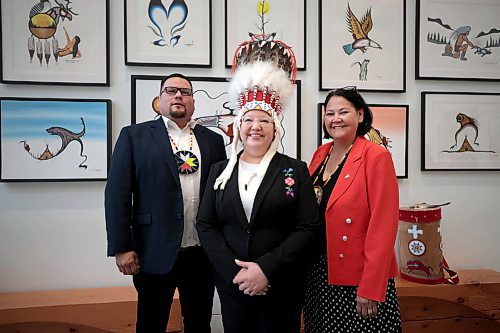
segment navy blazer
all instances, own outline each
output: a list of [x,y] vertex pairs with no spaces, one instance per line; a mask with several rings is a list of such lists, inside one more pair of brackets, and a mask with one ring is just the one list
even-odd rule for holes
[[242,204],[238,186],[238,165],[237,163],[224,191],[213,189],[214,182],[227,165],[227,161],[216,164],[211,170],[205,193],[197,217],[197,229],[202,244],[219,275],[229,284],[241,268],[235,264],[234,259],[257,262],[273,287],[294,286],[302,277],[303,270],[301,266],[306,247],[313,238],[319,222],[319,214],[311,180],[305,163],[282,154],[276,153],[269,165],[255,198],[250,221],[247,220]]
[[[109,257],[123,252],[134,251],[138,254],[141,271],[154,274],[167,274],[173,267],[181,244],[184,224],[183,199],[179,176],[164,120],[159,119],[125,127],[121,131],[115,147],[105,190],[105,209],[108,246],[107,252]],[[201,154],[201,172],[200,199],[203,193],[210,169],[212,165],[226,158],[224,143],[221,136],[197,124],[193,129]]]

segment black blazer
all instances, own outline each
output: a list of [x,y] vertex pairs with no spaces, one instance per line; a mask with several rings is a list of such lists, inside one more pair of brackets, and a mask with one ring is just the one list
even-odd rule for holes
[[[236,165],[224,191],[213,189],[214,182],[227,165],[227,161],[215,164],[211,171],[197,217],[197,230],[203,246],[219,275],[229,284],[241,268],[235,264],[234,259],[257,262],[272,286],[289,285],[295,283],[303,272],[298,266],[308,244],[312,240],[318,224],[318,210],[311,180],[305,163],[278,153],[273,158],[258,190],[255,199],[250,222],[248,222],[242,205],[238,187],[238,164]],[[285,180],[290,177],[295,183],[290,187],[291,191],[287,191]],[[292,172],[286,173],[290,168]]]
[[[105,191],[105,209],[108,246],[108,257],[123,252],[134,251],[138,254],[141,271],[156,274],[167,274],[175,262],[181,244],[184,224],[183,215],[183,201],[181,185],[166,127],[162,118],[158,119],[126,127],[122,129],[116,144]],[[197,124],[193,129],[201,154],[201,174],[200,195],[201,199],[211,166],[226,158],[223,140],[221,136]]]

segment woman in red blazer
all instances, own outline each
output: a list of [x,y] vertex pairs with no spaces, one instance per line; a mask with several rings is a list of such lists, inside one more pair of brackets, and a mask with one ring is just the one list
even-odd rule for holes
[[334,141],[323,145],[315,152],[309,167],[317,197],[322,223],[306,279],[305,322],[306,332],[401,332],[400,314],[394,279],[399,274],[394,249],[398,220],[398,186],[391,155],[385,148],[363,138],[371,127],[372,113],[362,97],[353,86],[331,91],[326,97],[323,118],[325,134]]

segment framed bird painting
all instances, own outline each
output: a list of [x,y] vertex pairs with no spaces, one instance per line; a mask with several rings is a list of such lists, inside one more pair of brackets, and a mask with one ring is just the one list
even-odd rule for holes
[[196,67],[212,67],[212,4],[211,0],[124,0],[125,20],[124,36],[125,40],[125,64],[132,66],[173,66]]
[[471,171],[483,171],[500,170],[500,115],[498,111],[500,107],[500,93],[445,92],[421,92],[422,116],[422,147],[421,171]]
[[0,69],[0,82],[10,84],[65,85],[92,86],[109,86],[109,0],[25,0],[21,1],[0,1],[1,26]]
[[406,77],[405,44],[406,46],[405,25],[406,0],[373,1],[369,0],[319,0],[319,45],[320,51],[319,82],[320,90],[327,90],[350,85],[357,86],[359,91],[390,92],[404,92],[406,88],[405,81]]
[[58,99],[22,98],[6,97],[0,99],[0,182],[49,182],[80,181],[103,181],[107,179],[111,150],[111,101],[104,99]]

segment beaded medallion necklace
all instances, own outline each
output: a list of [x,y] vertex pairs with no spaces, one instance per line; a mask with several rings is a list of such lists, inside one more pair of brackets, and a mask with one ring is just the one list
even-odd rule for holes
[[180,174],[191,174],[195,172],[199,169],[199,164],[200,166],[199,160],[196,155],[192,152],[193,142],[193,131],[190,127],[189,140],[189,150],[180,150],[169,133],[168,135],[174,149],[174,155],[177,169]]

